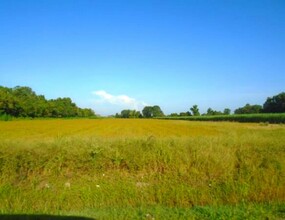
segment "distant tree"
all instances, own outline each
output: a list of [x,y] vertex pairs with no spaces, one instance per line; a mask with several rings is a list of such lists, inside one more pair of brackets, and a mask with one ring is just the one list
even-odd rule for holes
[[210,107],[209,109],[208,107],[206,115],[214,115],[214,109],[213,111]]
[[33,90],[31,88],[27,87],[26,87],[17,86],[12,89],[12,95],[17,99],[20,106],[21,106],[19,114],[19,116],[26,117],[26,116],[31,117],[35,117],[37,114],[37,107],[38,101],[37,96]]
[[140,112],[141,111],[131,110],[129,116],[131,118],[141,118],[142,116]]
[[268,113],[280,113],[285,112],[285,92],[283,92],[279,94],[272,97],[268,97],[266,101],[263,105],[263,112]]
[[156,105],[152,107],[153,115],[153,117],[163,117],[164,115],[163,111],[161,109],[158,105]]
[[0,114],[6,114],[17,117],[85,117],[94,116],[95,112],[90,109],[82,109],[76,106],[70,98],[60,98],[52,100],[46,100],[43,95],[37,95],[31,88],[27,87],[16,86],[12,89],[0,86]]
[[248,114],[261,113],[262,111],[262,106],[260,105],[254,105],[246,104],[244,107],[236,109],[234,112],[236,114]]
[[160,107],[157,105],[153,106],[145,106],[143,110],[142,109],[142,113],[143,117],[148,118],[156,117],[160,117],[164,116],[164,114]]
[[200,115],[198,106],[196,105],[192,105],[194,106],[190,108],[190,109],[192,113],[192,115],[197,116],[199,116]]
[[145,106],[143,110],[142,111],[143,117],[148,118],[149,118],[153,117],[153,113],[152,106]]
[[210,108],[208,108],[206,116],[207,114],[208,116],[215,115],[222,115],[224,114],[220,111],[216,111]]
[[0,89],[0,114],[5,114],[13,116],[19,116],[21,111],[22,111],[20,104],[18,100],[12,93],[12,89],[11,89],[4,87],[1,86]]
[[223,112],[224,115],[230,115],[231,114],[231,110],[229,108],[225,108]]
[[191,116],[191,114],[188,110],[187,112],[181,112],[180,111],[179,116]]
[[172,113],[168,116],[175,117],[180,116],[176,113]]
[[92,109],[88,108],[82,108],[84,109],[80,109],[78,110],[82,113],[78,114],[78,116],[83,117],[90,117],[95,116],[95,113]]
[[121,111],[121,114],[116,113],[115,117],[118,118],[141,118],[142,116],[140,112],[141,111],[131,110],[129,109],[125,109]]
[[130,114],[131,110],[127,109],[126,110],[122,110],[121,113],[121,117],[124,118],[129,118],[130,116]]

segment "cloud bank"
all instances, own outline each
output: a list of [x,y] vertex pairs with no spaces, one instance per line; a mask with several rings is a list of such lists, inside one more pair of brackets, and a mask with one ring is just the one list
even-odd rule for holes
[[122,106],[122,107],[130,109],[141,110],[143,107],[149,105],[143,101],[136,100],[135,98],[132,98],[126,95],[114,95],[110,94],[103,90],[98,90],[100,91],[95,91],[91,93],[101,98],[100,99],[95,101],[98,103],[108,103],[114,105]]

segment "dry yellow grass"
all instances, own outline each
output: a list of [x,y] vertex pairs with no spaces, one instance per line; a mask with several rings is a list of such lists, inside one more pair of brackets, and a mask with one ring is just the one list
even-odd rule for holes
[[80,212],[85,209],[100,209],[130,207],[135,209],[143,207],[185,208],[208,205],[213,206],[240,204],[279,203],[284,204],[285,196],[285,127],[281,125],[253,124],[222,122],[203,122],[137,119],[101,119],[95,120],[81,119],[79,120],[32,120],[0,122],[0,189],[2,193],[0,199],[0,211],[39,212],[55,213],[59,208],[65,212],[74,211]]
[[76,120],[34,120],[12,121],[6,122],[0,121],[0,138],[3,140],[38,140],[50,138],[78,136],[108,138],[135,138],[151,136],[162,138],[176,137],[180,138],[187,137],[193,137],[204,136],[202,137],[224,135],[229,132],[233,132],[242,133],[266,130],[284,129],[284,127],[277,125],[262,126],[258,124],[254,124],[222,122],[194,122],[184,121],[156,120],[146,119],[142,120],[136,119],[103,119],[97,120],[80,119]]

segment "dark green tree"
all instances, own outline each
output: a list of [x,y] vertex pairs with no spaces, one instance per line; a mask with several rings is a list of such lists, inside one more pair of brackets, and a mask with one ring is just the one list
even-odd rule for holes
[[209,109],[208,107],[206,115],[214,115],[214,109],[213,111],[210,107]]
[[210,115],[208,116],[215,115],[222,115],[224,114],[220,111],[216,111],[210,108],[208,108],[206,115]]
[[157,105],[153,106],[145,106],[143,110],[142,109],[142,113],[143,117],[147,118],[158,117],[163,117],[164,115],[163,110],[162,112],[161,108]]
[[[182,117],[187,116],[191,116],[191,114],[188,110],[187,112],[181,112],[180,111],[179,116],[184,116]],[[177,113],[177,115],[178,115],[178,114]]]
[[153,117],[163,117],[164,115],[163,111],[161,109],[158,105],[156,105],[152,107],[153,115]]
[[143,110],[142,111],[143,117],[148,118],[154,117],[153,116],[153,110],[152,106],[145,106]]
[[231,110],[229,108],[225,108],[223,112],[224,115],[230,115],[231,114]]
[[12,93],[12,89],[11,89],[4,87],[1,86],[0,89],[0,114],[5,114],[13,116],[19,116],[22,110],[18,100]]
[[131,118],[141,118],[142,116],[140,112],[141,111],[131,110],[129,116]]
[[262,106],[260,105],[253,105],[247,104],[243,107],[239,108],[234,111],[235,114],[250,114],[261,113],[262,111]]
[[268,97],[266,101],[263,105],[263,112],[268,113],[280,113],[285,112],[285,92],[283,92],[279,94],[272,97]]
[[131,110],[127,109],[126,110],[122,110],[121,113],[121,117],[124,118],[129,118],[130,116],[130,114]]
[[35,117],[37,109],[36,108],[38,103],[37,102],[37,96],[33,90],[31,88],[27,87],[16,86],[16,87],[12,89],[12,93],[14,97],[18,100],[18,102],[21,107],[21,109],[19,113],[19,116],[26,117]]
[[0,86],[0,114],[5,114],[17,117],[87,117],[95,115],[94,111],[90,109],[82,109],[76,106],[70,98],[60,98],[53,100],[46,100],[44,96],[38,95],[29,87],[25,87],[17,86],[11,89],[6,87]]
[[179,116],[178,113],[172,113],[168,116],[175,117]]
[[198,106],[196,105],[192,105],[194,106],[190,108],[191,111],[193,116],[199,116],[200,115]]

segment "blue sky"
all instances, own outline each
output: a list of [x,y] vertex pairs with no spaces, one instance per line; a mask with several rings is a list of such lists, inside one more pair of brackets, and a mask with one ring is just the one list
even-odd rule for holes
[[87,0],[0,0],[0,85],[10,87],[19,85],[31,87],[36,93],[45,95],[46,98],[69,97],[81,107],[90,107],[100,114],[105,115],[114,114],[126,108],[136,108],[140,110],[146,105],[159,105],[165,113],[188,111],[196,103],[203,113],[210,107],[218,111],[228,107],[233,110],[246,104],[263,104],[267,97],[275,95],[285,90],[285,0],[158,0],[131,1]]

